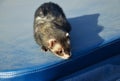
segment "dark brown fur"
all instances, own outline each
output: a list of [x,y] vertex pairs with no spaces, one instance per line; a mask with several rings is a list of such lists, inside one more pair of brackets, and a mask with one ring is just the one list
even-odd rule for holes
[[55,43],[59,43],[62,47],[66,53],[70,52],[70,45],[69,45],[65,42],[69,41],[69,36],[66,36],[66,33],[69,33],[71,31],[71,27],[64,14],[62,9],[56,4],[51,2],[47,3],[42,4],[37,10],[36,9],[34,20],[34,36],[35,40],[37,43],[38,44],[39,44],[44,51],[50,50],[51,52],[51,48],[49,46],[49,41],[50,39],[54,39],[56,40],[51,42],[53,43],[54,41]]

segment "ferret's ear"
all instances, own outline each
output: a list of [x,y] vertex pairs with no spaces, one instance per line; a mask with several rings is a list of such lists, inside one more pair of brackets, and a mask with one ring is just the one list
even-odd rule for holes
[[69,36],[69,33],[66,33],[66,37]]
[[66,37],[69,38],[69,33],[66,33]]
[[55,44],[56,43],[56,39],[52,39],[48,40],[48,48],[52,49],[52,48]]

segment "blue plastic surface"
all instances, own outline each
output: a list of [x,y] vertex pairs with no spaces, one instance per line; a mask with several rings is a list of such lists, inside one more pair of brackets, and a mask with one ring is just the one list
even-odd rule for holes
[[65,77],[60,79],[61,80],[56,80],[59,81],[120,81],[120,55],[116,55],[118,56],[113,57],[101,62],[90,67],[89,67],[77,72]]
[[[64,60],[57,57],[51,53],[45,53],[41,51],[39,47],[35,42],[33,36],[33,23],[34,13],[35,11],[40,5],[46,1],[42,0],[36,1],[38,0],[30,1],[18,0],[14,1],[6,0],[4,1],[0,1],[0,81],[45,81],[54,80],[69,74],[78,70],[82,67],[86,67],[94,63],[93,61],[97,62],[101,60],[112,56],[112,54],[108,55],[109,54],[102,54],[102,50],[94,53],[90,53],[98,49],[100,49],[107,46],[106,44],[111,44],[111,42],[116,40],[120,38],[120,14],[119,5],[120,1],[118,0],[102,0],[98,1],[94,0],[88,1],[90,0],[77,0],[71,1],[67,0],[63,1],[59,0],[53,0],[53,2],[55,2],[59,4],[63,9],[72,27],[72,30],[70,34],[71,35],[72,53],[72,58],[68,60]],[[115,45],[111,45],[113,48],[107,48],[103,51],[107,50],[112,49],[109,53],[114,53],[114,55],[118,53],[119,45],[114,44],[116,45],[115,49],[114,46]],[[98,61],[97,61],[96,57],[99,57]],[[95,53],[99,53],[98,56]],[[86,60],[86,62],[84,58],[88,58]],[[70,66],[75,66],[77,67],[72,67]],[[92,58],[92,56],[95,57],[95,58]],[[77,63],[80,62],[81,64]],[[67,3],[69,2],[70,4]],[[82,65],[81,67],[79,66]],[[67,73],[62,73],[65,72]]]

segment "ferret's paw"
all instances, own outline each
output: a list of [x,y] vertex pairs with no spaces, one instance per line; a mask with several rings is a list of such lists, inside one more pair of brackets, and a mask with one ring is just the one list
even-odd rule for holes
[[45,47],[43,46],[41,47],[42,51],[47,52],[49,50]]

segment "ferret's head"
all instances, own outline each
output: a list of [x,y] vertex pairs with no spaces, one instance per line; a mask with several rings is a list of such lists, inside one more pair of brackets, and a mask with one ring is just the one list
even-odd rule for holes
[[[48,42],[48,46],[49,50],[59,57],[65,59],[69,59],[71,55],[70,41],[69,33],[65,33],[65,35],[63,36],[59,36],[60,38],[55,38],[57,39],[54,38],[49,40]],[[62,37],[63,38],[61,38],[61,37]]]

